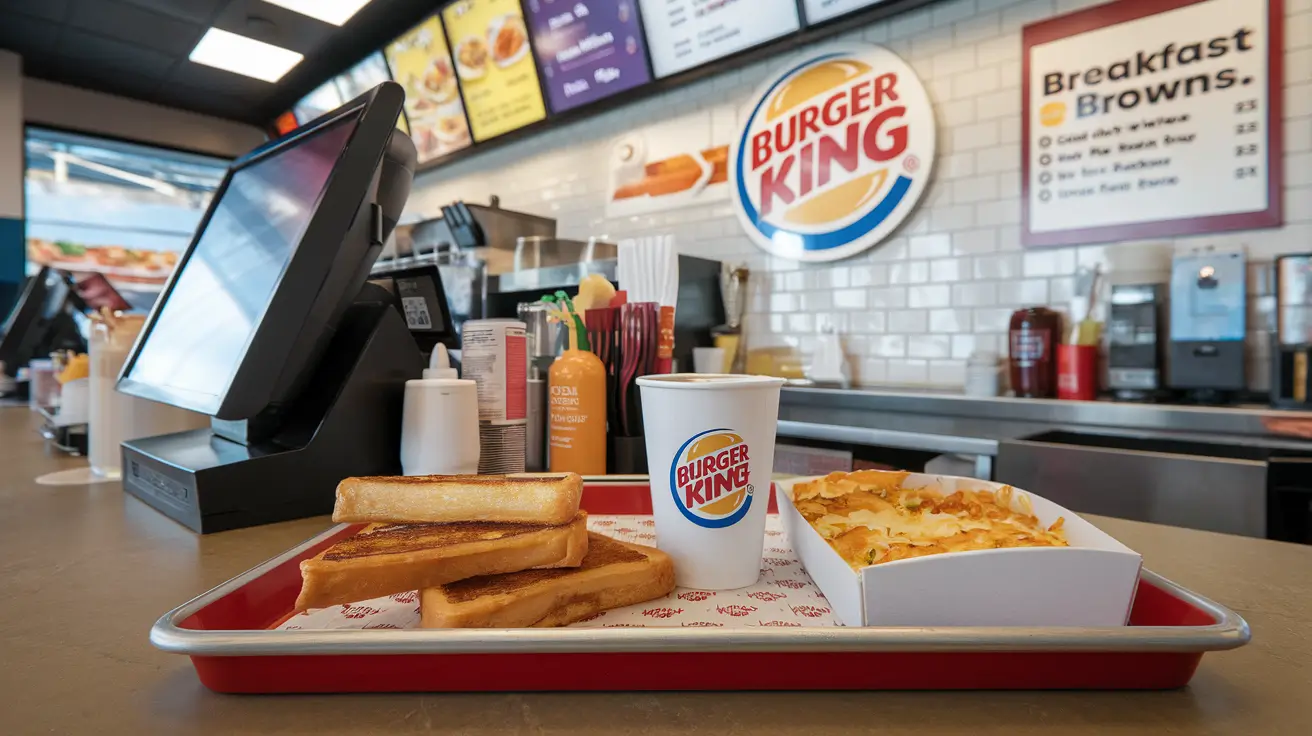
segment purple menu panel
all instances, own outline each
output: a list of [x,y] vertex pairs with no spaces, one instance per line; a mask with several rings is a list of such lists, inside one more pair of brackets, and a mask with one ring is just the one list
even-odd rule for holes
[[639,23],[636,0],[529,0],[526,4],[538,64],[552,109],[558,113],[605,98],[648,82],[650,78],[645,42]]

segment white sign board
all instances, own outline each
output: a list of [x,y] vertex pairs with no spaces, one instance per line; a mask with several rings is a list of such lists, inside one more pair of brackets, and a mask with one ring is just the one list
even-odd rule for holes
[[1279,51],[1266,0],[1124,0],[1026,27],[1024,32],[1025,62],[1023,173],[1026,245],[1060,245],[1279,225],[1279,182],[1271,163],[1279,161],[1278,74],[1271,61]]
[[879,4],[887,0],[802,0],[807,23],[814,24],[829,20],[861,9]]
[[801,29],[796,0],[718,0],[714,3],[703,0],[639,0],[653,69],[657,77],[661,78],[705,64]]

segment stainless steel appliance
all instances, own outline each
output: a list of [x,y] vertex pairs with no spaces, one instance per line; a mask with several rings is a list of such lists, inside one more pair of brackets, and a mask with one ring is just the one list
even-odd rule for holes
[[1117,399],[1140,401],[1158,399],[1163,389],[1163,375],[1167,357],[1166,344],[1167,339],[1166,288],[1161,284],[1118,284],[1112,286],[1108,330],[1108,385]]
[[1309,370],[1309,363],[1312,359],[1312,254],[1284,255],[1276,259],[1276,313],[1277,327],[1271,351],[1271,405],[1280,408],[1312,409],[1312,374]]
[[517,308],[517,318],[526,324],[528,373],[527,377],[528,425],[526,444],[526,471],[545,471],[548,466],[547,424],[548,408],[547,380],[550,367],[563,348],[561,338],[565,332],[548,319],[548,305],[542,301],[520,302]]
[[1026,438],[999,442],[995,479],[1037,493],[1074,511],[1254,537],[1312,544],[1312,459],[1305,449],[1295,449],[1293,444],[1279,440],[1226,443],[1207,440],[1142,438],[1054,430]]
[[1188,391],[1193,399],[1211,402],[1228,399],[1233,393],[1246,389],[1245,362],[1246,315],[1246,259],[1241,251],[1209,251],[1178,255],[1173,262],[1170,292],[1170,345],[1167,383],[1171,388]]
[[586,242],[556,238],[556,220],[501,208],[494,195],[488,205],[460,203],[442,208],[445,216],[398,227],[394,239],[372,270],[377,275],[422,264],[436,264],[441,272],[457,329],[468,319],[514,317],[518,298],[499,305],[498,296],[526,291],[546,291],[575,286],[587,272],[605,272],[605,259],[614,259],[615,245],[594,238]]
[[[556,238],[556,220],[502,209],[494,196],[488,206],[460,203],[443,209],[445,217],[397,227],[397,234],[373,269],[375,276],[423,264],[437,264],[448,296],[451,318],[458,332],[465,320],[485,318],[516,318],[520,303],[534,301],[559,289],[574,291],[582,278],[594,272],[616,282],[616,245],[596,237],[584,241]],[[725,322],[724,302],[719,292],[720,262],[680,255],[679,266],[680,279],[675,328],[675,361],[690,368],[692,347],[711,345],[711,329]],[[465,246],[471,231],[481,238],[475,246]],[[459,222],[445,221],[453,214]]]

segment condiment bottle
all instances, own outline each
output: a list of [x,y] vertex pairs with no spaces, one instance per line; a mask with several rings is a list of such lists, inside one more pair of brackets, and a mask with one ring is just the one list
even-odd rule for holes
[[549,372],[548,423],[549,465],[550,472],[573,472],[582,475],[605,475],[606,468],[606,371],[599,357],[590,351],[582,324],[576,315],[570,314],[576,325],[570,336],[570,347],[552,365]]
[[1011,316],[1009,333],[1010,379],[1015,396],[1026,398],[1055,398],[1057,389],[1055,347],[1060,338],[1060,314],[1044,307],[1031,307],[1018,310]]
[[450,366],[445,345],[437,344],[430,359],[430,367],[423,371],[423,378],[406,381],[403,409],[403,422],[401,442],[401,461],[403,473],[408,476],[477,474],[480,457],[478,387],[474,380],[458,379],[456,370]]

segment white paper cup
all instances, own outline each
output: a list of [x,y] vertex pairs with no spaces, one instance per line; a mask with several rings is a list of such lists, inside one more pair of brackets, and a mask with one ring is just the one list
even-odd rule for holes
[[780,393],[784,379],[760,376],[712,374],[677,374],[639,377],[658,548],[668,553],[675,563],[676,581],[680,586],[708,590],[730,590],[754,584],[758,578],[762,557],[767,506],[769,499]]
[[715,347],[694,347],[693,354],[694,371],[699,374],[721,374],[725,370],[724,361],[724,349]]

